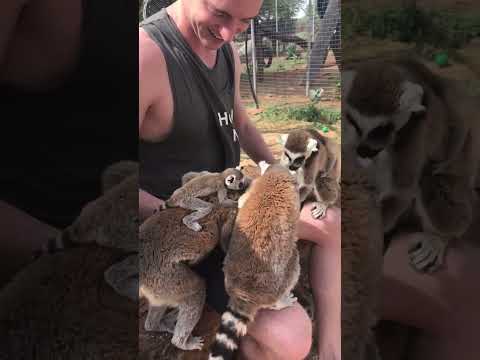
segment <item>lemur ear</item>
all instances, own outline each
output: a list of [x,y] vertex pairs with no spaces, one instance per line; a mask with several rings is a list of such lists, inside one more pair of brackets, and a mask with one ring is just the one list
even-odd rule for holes
[[285,145],[287,141],[288,137],[288,134],[281,134],[280,136],[279,134],[278,141],[281,145]]
[[313,151],[314,152],[318,151],[317,142],[317,140],[310,138],[308,140],[307,147],[307,151],[310,155]]
[[422,112],[426,110],[425,106],[422,105],[422,102],[424,93],[424,89],[418,84],[413,83],[409,81],[405,81],[402,85],[402,93],[399,100],[399,110],[404,111],[412,112],[413,113]]
[[234,175],[228,175],[225,179],[225,185],[229,186],[233,183],[235,182],[236,178],[236,176]]
[[259,162],[258,165],[259,166],[261,171],[261,175],[263,175],[267,169],[267,168],[271,165],[266,162],[262,160],[262,161]]

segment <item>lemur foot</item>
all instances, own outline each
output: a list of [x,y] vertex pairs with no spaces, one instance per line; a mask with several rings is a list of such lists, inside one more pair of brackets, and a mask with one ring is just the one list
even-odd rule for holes
[[203,349],[204,341],[202,337],[197,337],[191,336],[185,341],[179,341],[177,338],[173,337],[172,340],[172,344],[176,346],[177,348],[188,351],[191,350],[199,350]]
[[315,202],[311,210],[312,217],[319,220],[325,217],[326,213],[327,207],[326,205],[319,202]]
[[190,223],[190,222],[184,220],[183,223],[190,229],[196,232],[198,232],[202,230],[202,226],[197,222]]
[[416,239],[410,246],[408,251],[410,264],[416,271],[423,272],[432,273],[438,270],[443,265],[447,244],[446,240],[434,235],[424,234],[420,239]]
[[178,316],[178,309],[173,309],[169,311],[168,311],[157,326],[158,330],[156,330],[161,332],[163,331],[166,332],[173,334],[176,323]]

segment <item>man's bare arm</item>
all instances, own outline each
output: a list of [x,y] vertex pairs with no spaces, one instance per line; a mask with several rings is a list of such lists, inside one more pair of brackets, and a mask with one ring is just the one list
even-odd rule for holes
[[173,124],[173,101],[165,58],[161,50],[145,31],[139,28],[139,135],[141,139],[149,141],[162,141],[167,136],[171,129]]
[[249,118],[243,105],[240,94],[240,74],[241,64],[239,56],[234,45],[231,44],[235,60],[235,92],[234,115],[234,125],[239,137],[240,145],[250,158],[257,163],[262,160],[263,160],[270,164],[275,161],[271,152],[260,133],[256,128]]

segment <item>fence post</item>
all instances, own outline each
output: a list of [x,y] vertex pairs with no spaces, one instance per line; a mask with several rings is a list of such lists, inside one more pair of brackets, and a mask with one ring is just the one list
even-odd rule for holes
[[277,0],[275,0],[275,13],[276,31],[276,57],[280,56],[279,55],[279,42],[277,36],[278,38],[278,7]]
[[251,36],[252,59],[253,77],[253,86],[255,94],[256,95],[257,95],[256,78],[256,68],[257,60],[256,62],[255,38],[254,23],[254,19],[250,20]]

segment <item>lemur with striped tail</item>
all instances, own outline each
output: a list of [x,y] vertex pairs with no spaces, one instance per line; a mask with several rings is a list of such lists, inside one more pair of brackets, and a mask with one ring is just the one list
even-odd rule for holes
[[230,298],[227,309],[221,316],[221,323],[209,353],[209,360],[222,360],[233,359],[238,348],[242,337],[246,334],[248,324],[253,321],[258,311],[263,308],[278,310],[292,305],[297,301],[291,292],[298,280],[300,272],[299,257],[297,246],[297,224],[300,213],[299,193],[297,176],[280,164],[270,165],[260,161],[261,176],[254,179],[245,194],[241,196],[238,202],[239,209],[224,262],[225,286]]

